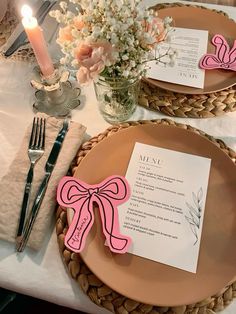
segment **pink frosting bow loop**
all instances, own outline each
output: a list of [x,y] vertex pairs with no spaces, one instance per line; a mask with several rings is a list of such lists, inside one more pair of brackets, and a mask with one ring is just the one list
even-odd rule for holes
[[80,252],[83,250],[87,236],[94,222],[93,203],[96,202],[99,207],[99,211],[101,219],[103,232],[110,250],[116,253],[123,253],[127,252],[128,248],[131,243],[131,239],[127,236],[121,235],[119,231],[118,205],[125,202],[130,197],[130,189],[127,180],[121,176],[111,176],[100,183],[95,185],[90,185],[78,179],[71,177],[63,177],[59,183],[57,191],[57,201],[61,206],[74,208],[74,215],[65,238],[65,246],[76,252]]
[[216,48],[216,50],[215,54],[205,54],[201,59],[199,63],[200,67],[204,69],[214,69],[218,68],[223,69],[236,71],[236,41],[235,39],[234,44],[231,50],[227,42],[223,36],[221,35],[216,35],[212,38],[212,42]]

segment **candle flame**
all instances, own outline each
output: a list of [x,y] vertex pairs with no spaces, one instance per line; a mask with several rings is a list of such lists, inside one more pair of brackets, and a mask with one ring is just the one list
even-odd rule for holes
[[23,5],[21,11],[22,16],[27,18],[32,17],[32,9],[27,5]]

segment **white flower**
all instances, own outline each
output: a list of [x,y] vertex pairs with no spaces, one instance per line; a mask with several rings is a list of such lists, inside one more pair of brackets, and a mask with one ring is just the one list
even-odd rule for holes
[[136,64],[135,61],[131,60],[130,63],[130,67],[133,68],[137,65]]
[[55,18],[59,24],[60,23],[63,21],[64,17],[64,15],[59,11],[61,10],[55,10],[50,12],[50,16]]
[[66,2],[65,1],[61,1],[60,4],[59,4],[63,11],[66,11],[68,6]]
[[[104,57],[102,61],[105,65],[104,73],[111,76],[115,75],[119,77],[129,77],[144,75],[146,62],[151,59],[155,58],[155,54],[151,53],[153,49],[159,45],[158,36],[163,31],[156,22],[157,14],[152,10],[144,8],[142,0],[69,0],[70,7],[65,0],[60,2],[60,7],[62,11],[55,10],[50,13],[66,30],[66,37],[61,36],[59,43],[62,51],[65,56],[60,61],[64,63],[69,62],[74,68],[80,68],[80,63],[76,58],[74,52],[81,43],[90,43],[99,50],[99,45],[104,46]],[[171,34],[170,27],[171,18],[168,17],[163,20],[163,27],[169,40]],[[174,51],[169,50],[169,60],[171,64],[176,55]],[[84,52],[86,58],[90,58],[91,51],[89,50]],[[109,59],[106,55],[106,50],[109,45],[110,49]],[[156,56],[159,56],[157,51]]]
[[172,24],[173,19],[172,18],[168,16],[169,17],[165,17],[164,20],[164,24],[169,25],[171,22]]
[[66,65],[66,59],[67,58],[63,57],[60,59],[60,63],[64,65],[65,63]]
[[122,56],[122,60],[125,60],[123,61],[129,60],[129,56],[126,54]]
[[130,73],[128,70],[124,70],[126,71],[123,71],[123,75],[124,77],[128,77]]
[[112,32],[111,37],[111,43],[115,45],[116,44],[117,44],[119,40],[116,34]]
[[66,18],[69,19],[71,19],[75,17],[74,13],[69,11],[66,13]]
[[72,59],[71,65],[76,68],[78,66],[78,62],[75,58],[73,61]]

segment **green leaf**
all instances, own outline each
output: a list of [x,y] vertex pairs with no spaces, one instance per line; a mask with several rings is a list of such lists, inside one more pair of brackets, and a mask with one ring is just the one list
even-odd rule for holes
[[186,204],[189,209],[189,210],[193,212],[197,218],[201,218],[201,214],[191,205],[187,202],[186,203]]
[[193,220],[191,220],[193,219],[187,216],[185,216],[186,219],[189,223],[190,224],[195,226],[195,224]]
[[200,224],[200,220],[198,219],[197,221],[196,219],[191,211],[189,212],[196,226],[199,228]]
[[198,200],[198,204],[200,202],[203,196],[203,191],[202,187],[201,187],[198,192],[198,196],[197,194]]

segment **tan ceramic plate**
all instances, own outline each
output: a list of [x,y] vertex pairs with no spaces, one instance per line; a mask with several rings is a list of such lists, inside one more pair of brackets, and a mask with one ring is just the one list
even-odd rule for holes
[[[236,37],[236,23],[223,15],[210,10],[192,7],[175,7],[158,10],[159,17],[172,16],[174,21],[174,26],[179,27],[204,30],[209,30],[208,51],[210,53],[214,53],[215,49],[211,42],[212,37],[216,34],[220,34],[226,37],[232,45],[234,40]],[[168,90],[181,93],[190,94],[204,94],[214,92],[228,88],[236,84],[236,74],[234,71],[218,70],[206,70],[204,88],[202,89],[191,87],[150,79],[146,79],[158,87]]]
[[[129,298],[145,303],[155,305],[167,305],[171,306],[194,303],[216,293],[226,285],[236,275],[236,252],[235,248],[236,238],[236,167],[229,157],[215,145],[204,137],[183,129],[171,126],[149,124],[134,126],[118,132],[100,142],[83,158],[76,171],[75,176],[90,184],[98,183],[107,177],[114,174],[125,175],[129,160],[136,141],[164,148],[207,157],[212,159],[208,191],[197,273],[193,274],[156,262],[130,254],[112,254],[104,244],[104,238],[102,234],[97,209],[95,209],[95,223],[88,236],[85,248],[81,255],[84,261],[94,274],[114,290]],[[201,168],[198,173],[201,175]]]

